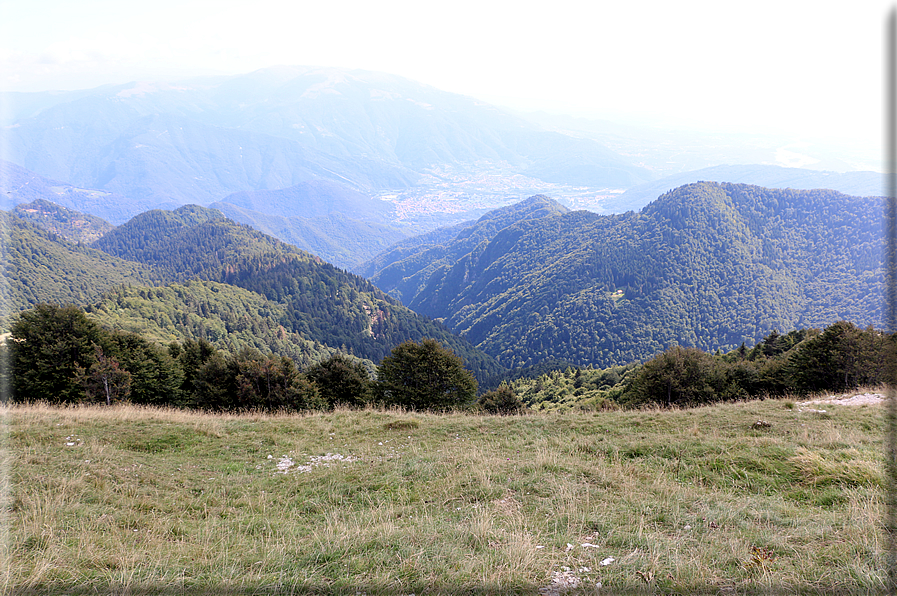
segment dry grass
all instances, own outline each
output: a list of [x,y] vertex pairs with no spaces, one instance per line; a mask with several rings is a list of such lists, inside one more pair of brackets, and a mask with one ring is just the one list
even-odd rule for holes
[[[506,593],[596,593],[641,591],[648,593],[880,592],[884,587],[881,517],[882,409],[878,406],[830,407],[825,414],[801,411],[785,401],[768,400],[678,411],[600,412],[499,417],[364,410],[302,415],[212,415],[174,410],[125,407],[55,408],[40,404],[4,409],[4,530],[2,552],[7,593],[146,593],[171,592],[403,594]],[[286,475],[276,467],[284,455],[296,463]],[[319,459],[330,452],[354,459]]]

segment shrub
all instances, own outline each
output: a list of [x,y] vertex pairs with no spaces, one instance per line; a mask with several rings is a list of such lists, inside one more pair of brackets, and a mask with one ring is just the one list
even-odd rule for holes
[[486,412],[492,414],[507,415],[520,413],[524,409],[524,405],[515,392],[506,385],[501,385],[499,388],[485,393],[478,400],[479,406]]

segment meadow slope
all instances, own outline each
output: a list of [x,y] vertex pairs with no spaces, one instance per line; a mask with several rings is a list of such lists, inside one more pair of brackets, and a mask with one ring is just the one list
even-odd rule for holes
[[129,406],[58,408],[37,404],[4,409],[5,518],[5,593],[147,593],[538,594],[643,592],[648,593],[876,593],[884,590],[885,544],[881,529],[883,408],[879,405],[810,407],[780,399],[690,409],[536,414],[504,417],[369,410],[292,415],[210,414]]

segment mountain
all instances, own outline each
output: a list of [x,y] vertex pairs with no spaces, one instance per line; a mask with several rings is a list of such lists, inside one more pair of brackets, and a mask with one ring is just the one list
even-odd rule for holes
[[221,201],[242,209],[278,216],[287,217],[300,215],[305,218],[312,218],[326,216],[335,213],[347,213],[360,220],[371,220],[381,224],[393,221],[395,207],[387,202],[356,191],[342,184],[327,180],[308,180],[288,188],[271,190],[241,191],[227,196]]
[[330,180],[366,194],[423,186],[438,187],[446,182],[447,171],[463,171],[467,177],[486,172],[500,172],[492,191],[505,194],[505,181],[519,175],[540,184],[569,184],[599,187],[626,187],[651,179],[652,175],[595,141],[549,131],[477,100],[443,91],[396,76],[363,71],[282,66],[233,77],[198,78],[170,83],[133,83],[50,97],[46,94],[15,94],[11,120],[4,131],[10,161],[46,177],[122,195],[136,202],[132,214],[160,205],[197,203],[207,205],[236,192],[290,188],[310,180]]
[[618,213],[640,209],[665,192],[684,185],[701,181],[721,181],[750,184],[770,188],[789,188],[805,190],[822,189],[831,189],[853,196],[881,196],[883,192],[883,177],[880,173],[868,171],[847,172],[843,173],[766,165],[720,165],[672,175],[661,179],[636,185],[614,198],[602,203],[602,209],[607,213]]
[[[86,214],[98,216],[114,224],[122,223],[135,214],[151,208],[149,204],[131,199],[118,194],[94,188],[80,188],[67,183],[44,177],[11,162],[0,160],[0,208],[8,210],[20,204],[43,200]],[[178,205],[167,200],[154,206],[165,208],[173,208]]]
[[196,206],[185,206],[173,211],[153,210],[140,215],[104,234],[89,247],[71,242],[10,213],[1,213],[10,240],[3,243],[9,294],[5,304],[13,313],[40,302],[71,303],[87,307],[95,317],[111,326],[139,332],[163,341],[172,338],[205,338],[223,349],[264,346],[306,364],[338,350],[375,363],[403,341],[433,338],[457,353],[479,378],[499,373],[503,368],[492,359],[440,325],[407,309],[359,276],[345,272],[304,251],[226,218],[218,211]]
[[399,300],[410,301],[415,297],[434,272],[442,268],[449,267],[506,227],[517,222],[569,213],[568,209],[548,197],[537,195],[514,205],[490,212],[475,222],[456,226],[401,242],[360,267],[361,274],[372,279],[380,287]]
[[335,265],[348,269],[374,256],[400,240],[419,232],[421,228],[405,225],[393,224],[395,208],[391,203],[358,192],[342,184],[326,180],[310,180],[285,189],[237,192],[209,205],[235,221],[243,223],[314,254]]
[[0,307],[4,314],[24,309],[40,302],[90,304],[115,287],[129,283],[144,285],[160,282],[162,277],[151,267],[115,257],[109,254],[69,240],[58,234],[47,230],[13,213],[0,212],[0,229],[5,234],[0,245],[4,283],[0,288]]
[[74,211],[43,199],[38,199],[32,202],[18,205],[12,211],[18,217],[29,221],[41,228],[54,233],[72,242],[89,244],[113,229],[113,225],[99,217]]
[[256,293],[285,307],[285,318],[277,321],[288,331],[377,363],[402,341],[432,337],[456,352],[478,376],[494,373],[502,369],[496,362],[439,324],[413,312],[383,293],[367,280],[339,269],[315,256],[224,217],[220,212],[197,206],[185,206],[173,211],[156,210],[144,213],[103,236],[93,246],[110,254],[152,267],[173,282],[183,282],[194,279],[223,283]]
[[320,257],[326,261],[344,269],[353,270],[359,263],[371,258],[409,235],[410,230],[391,225],[353,219],[341,213],[333,213],[312,218],[276,216],[240,208],[225,202],[216,202],[209,205],[235,221],[243,223]]
[[[684,186],[663,195],[636,214],[602,215],[582,211],[540,210],[541,217],[522,218],[494,228],[472,242],[463,232],[445,244],[405,248],[374,260],[379,270],[370,277],[379,287],[399,297],[414,310],[439,320],[509,367],[530,365],[550,357],[602,368],[647,358],[675,343],[710,351],[755,343],[772,331],[825,325],[842,318],[863,326],[881,322],[881,207],[878,199],[852,197],[833,191],[778,190],[746,185],[703,182]],[[429,265],[440,254],[444,259],[434,266]]]
[[148,340],[165,345],[175,341],[182,343],[188,339],[209,341],[217,348],[234,354],[245,348],[252,348],[264,353],[270,352],[291,358],[301,370],[340,351],[289,329],[280,324],[288,319],[285,306],[256,293],[230,285],[200,280],[193,280],[183,284],[176,283],[158,287],[134,286],[120,286],[104,294],[101,300],[86,307],[88,315],[109,328],[135,333]]

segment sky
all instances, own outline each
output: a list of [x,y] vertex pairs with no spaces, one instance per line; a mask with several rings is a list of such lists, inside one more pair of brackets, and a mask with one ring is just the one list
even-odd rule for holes
[[756,0],[737,4],[717,1],[641,2],[558,0],[548,3],[469,0],[442,2],[371,0],[241,0],[0,0],[0,88],[9,91],[77,89],[142,80],[165,80],[204,74],[238,74],[281,64],[355,68],[387,72],[519,110],[534,110],[674,128],[731,133],[773,133],[880,151],[881,144],[884,21],[895,3],[876,0],[842,3],[795,0]]

